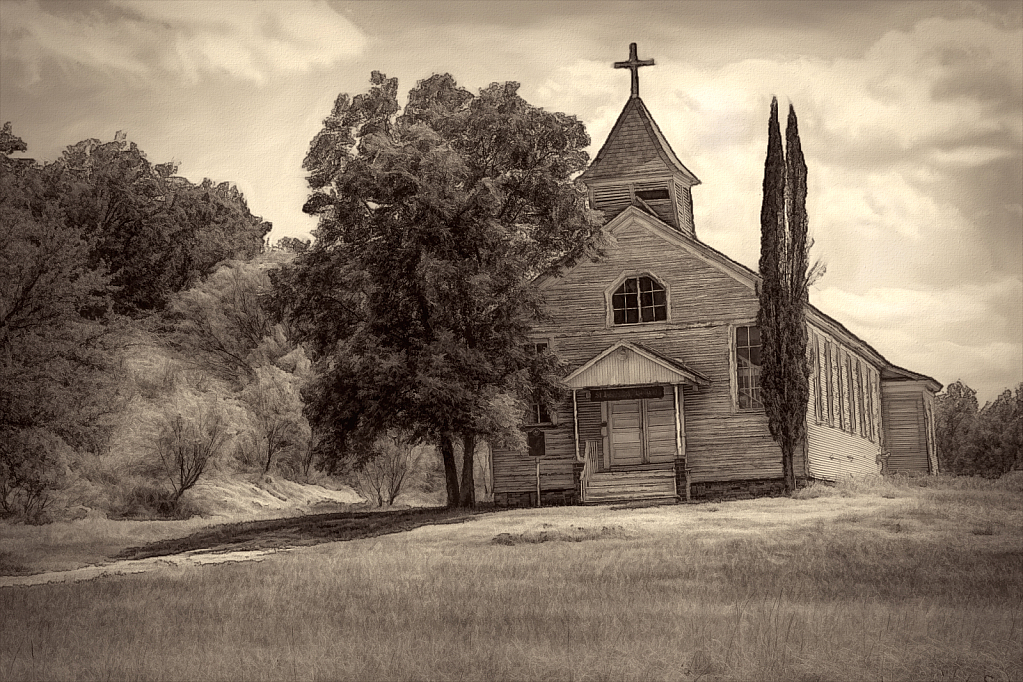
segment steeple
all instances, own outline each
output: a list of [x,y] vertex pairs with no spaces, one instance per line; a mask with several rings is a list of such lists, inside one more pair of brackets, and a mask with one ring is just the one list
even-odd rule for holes
[[691,188],[701,182],[678,159],[650,114],[638,93],[638,67],[654,65],[654,60],[639,60],[634,42],[630,47],[630,60],[613,64],[617,68],[629,68],[632,73],[632,84],[630,97],[603,145],[588,169],[580,177],[589,190],[591,207],[604,211],[609,220],[629,206],[636,206],[652,214],[695,240]]

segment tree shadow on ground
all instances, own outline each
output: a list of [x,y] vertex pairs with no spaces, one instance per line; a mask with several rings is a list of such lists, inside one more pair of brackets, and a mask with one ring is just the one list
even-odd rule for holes
[[217,552],[275,549],[315,545],[321,543],[354,540],[407,531],[426,525],[461,523],[472,520],[482,514],[482,510],[470,511],[462,509],[427,508],[417,509],[326,513],[289,518],[226,524],[203,530],[184,537],[154,542],[140,547],[129,547],[111,558],[118,559],[138,559],[179,554],[192,551]]

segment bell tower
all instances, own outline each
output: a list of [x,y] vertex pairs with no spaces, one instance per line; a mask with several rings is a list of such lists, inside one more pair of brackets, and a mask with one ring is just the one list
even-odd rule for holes
[[629,60],[615,63],[613,68],[626,68],[631,70],[631,88],[630,97],[602,147],[589,167],[580,178],[588,188],[591,207],[605,212],[609,220],[629,206],[635,206],[651,214],[691,238],[696,239],[691,188],[700,183],[699,179],[681,163],[660,131],[639,95],[638,68],[645,66],[654,66],[654,59],[640,60],[637,56],[637,45],[631,43]]

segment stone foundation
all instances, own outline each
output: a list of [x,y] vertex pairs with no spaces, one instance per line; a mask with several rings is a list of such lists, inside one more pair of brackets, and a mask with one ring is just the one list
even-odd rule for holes
[[[775,497],[785,495],[784,479],[759,479],[751,480],[705,482],[692,482],[690,488],[692,502],[709,502],[753,499],[763,497]],[[536,490],[527,492],[503,492],[494,493],[494,506],[499,507],[536,507]],[[580,504],[578,490],[542,490],[541,506],[563,506]],[[679,501],[685,502],[685,491],[684,474],[677,475],[678,483]],[[797,488],[807,485],[807,479],[798,479]]]
[[[518,492],[494,493],[494,506],[499,507],[537,507],[536,491]],[[576,505],[580,503],[577,490],[564,489],[566,490],[542,490],[541,495],[541,507]]]
[[774,497],[784,495],[785,487],[783,479],[761,479],[757,480],[722,481],[718,482],[692,482],[691,487],[691,493],[693,501],[723,501],[752,499],[760,497]]

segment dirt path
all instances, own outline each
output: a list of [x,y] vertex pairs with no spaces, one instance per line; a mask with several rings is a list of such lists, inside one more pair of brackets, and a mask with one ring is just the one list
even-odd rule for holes
[[248,561],[260,561],[267,555],[278,553],[282,550],[247,550],[227,552],[189,552],[178,555],[114,561],[108,564],[61,571],[55,571],[19,576],[0,576],[0,588],[20,586],[28,586],[51,583],[70,583],[84,581],[108,576],[137,574],[168,567],[185,567]]

